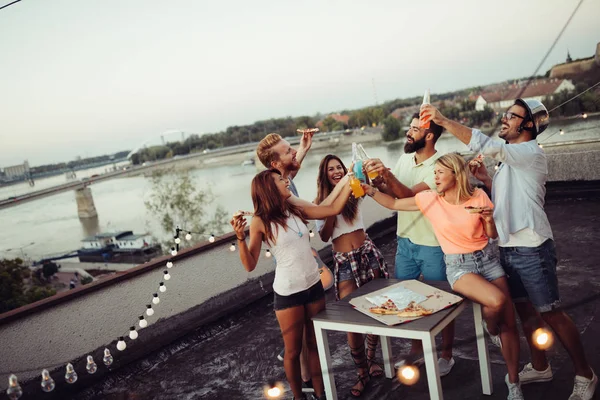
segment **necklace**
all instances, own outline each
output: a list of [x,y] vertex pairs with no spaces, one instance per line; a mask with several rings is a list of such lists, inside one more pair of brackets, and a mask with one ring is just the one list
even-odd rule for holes
[[298,224],[295,217],[293,216],[289,217],[294,220],[295,223],[298,230],[297,231],[293,229],[293,228],[288,225],[290,224],[286,224],[287,227],[294,232],[301,238],[303,237],[303,233],[301,232]]

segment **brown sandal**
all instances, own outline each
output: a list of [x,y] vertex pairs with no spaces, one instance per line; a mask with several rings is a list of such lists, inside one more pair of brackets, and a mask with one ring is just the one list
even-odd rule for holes
[[[377,345],[379,341],[379,336],[373,335],[367,335],[367,364],[370,377],[377,378],[383,376],[384,372],[382,368],[382,365],[376,362],[375,356]],[[374,367],[378,367],[379,368],[372,372]]]
[[368,365],[365,352],[365,348],[364,343],[357,348],[353,348],[349,346],[351,351],[351,354],[353,361],[357,367],[367,372],[359,375],[358,373],[358,379],[354,386],[355,386],[361,383],[363,387],[363,389],[351,388],[350,392],[353,397],[360,397],[366,388],[366,386],[370,380],[370,376],[368,372]]

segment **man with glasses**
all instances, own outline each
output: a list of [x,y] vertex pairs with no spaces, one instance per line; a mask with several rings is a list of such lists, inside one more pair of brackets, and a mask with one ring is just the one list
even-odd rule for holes
[[447,119],[432,105],[421,106],[421,118],[432,121],[442,126],[464,143],[474,152],[479,152],[502,163],[492,179],[483,165],[472,167],[473,175],[491,189],[494,206],[494,219],[498,230],[501,262],[508,275],[509,287],[527,339],[532,359],[519,374],[520,384],[550,381],[554,377],[544,351],[538,349],[533,342],[533,332],[543,325],[542,319],[551,327],[571,357],[576,374],[573,392],[569,400],[591,400],[598,382],[598,378],[588,364],[577,327],[560,306],[560,301],[556,269],[557,259],[552,231],[544,208],[545,186],[548,173],[546,156],[535,139],[548,126],[549,115],[544,105],[536,100],[517,99],[502,117],[502,128],[498,136],[507,143],[494,141],[477,130],[469,128]]
[[[412,197],[424,190],[435,190],[434,168],[436,160],[442,155],[434,148],[444,128],[432,122],[428,129],[420,128],[418,112],[412,116],[404,149],[405,154],[401,155],[391,173],[379,159],[371,159],[365,162],[366,171],[377,171],[382,179],[377,178],[373,183],[382,191],[397,198]],[[397,214],[397,249],[395,261],[395,279],[418,279],[422,273],[424,281],[446,281],[446,267],[443,253],[429,222],[420,211],[408,212],[402,211]],[[454,321],[442,331],[443,346],[441,356],[438,360],[440,376],[448,375],[455,363],[451,353],[454,339]],[[422,355],[423,351],[421,341],[413,340],[409,358],[416,366],[424,363]],[[401,360],[394,365],[398,368],[405,363]]]

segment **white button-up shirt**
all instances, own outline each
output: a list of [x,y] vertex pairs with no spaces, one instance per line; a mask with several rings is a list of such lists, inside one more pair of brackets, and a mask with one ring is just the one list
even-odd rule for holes
[[469,146],[472,152],[479,152],[502,163],[493,178],[492,193],[492,200],[495,206],[493,214],[499,237],[499,246],[514,245],[514,234],[530,230],[535,234],[545,239],[553,238],[551,227],[544,209],[546,191],[545,186],[548,172],[546,155],[535,140],[517,144],[506,144],[491,139],[478,130],[473,129]]

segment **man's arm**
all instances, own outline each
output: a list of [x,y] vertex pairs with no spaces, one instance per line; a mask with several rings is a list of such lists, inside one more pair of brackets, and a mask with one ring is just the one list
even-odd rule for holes
[[[300,144],[296,154],[296,160],[301,167],[302,162],[310,149],[312,145],[312,140],[314,132],[305,131],[302,136]],[[290,177],[293,179],[299,171],[299,169],[290,173]]]
[[472,134],[472,129],[454,121],[450,120],[441,114],[437,108],[429,104],[422,105],[420,110],[421,118],[425,121],[432,121],[444,128],[456,137],[462,142],[467,145],[470,143]]
[[387,167],[382,163],[380,159],[374,159],[370,159],[365,162],[365,170],[370,171],[377,171],[382,180],[375,179],[373,183],[378,189],[384,193],[399,199],[404,198],[411,197],[424,190],[430,190],[430,186],[426,182],[422,182],[416,185],[411,188],[401,183]]

